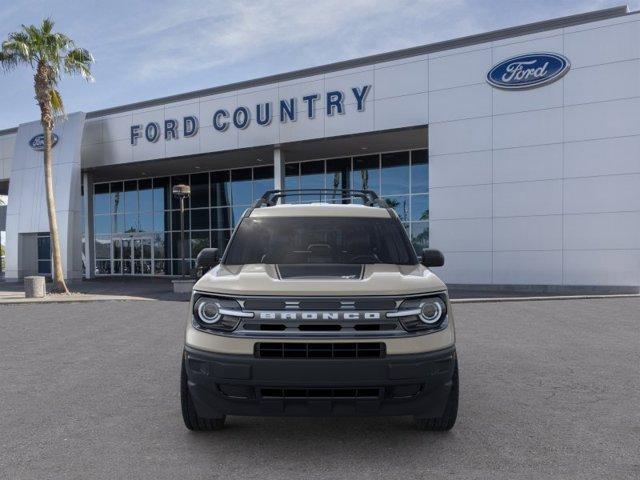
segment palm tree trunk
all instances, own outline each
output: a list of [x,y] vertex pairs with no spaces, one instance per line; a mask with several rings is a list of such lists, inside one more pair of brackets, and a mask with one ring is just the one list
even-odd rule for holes
[[50,93],[48,71],[44,65],[39,63],[34,80],[34,84],[36,92],[36,98],[40,107],[41,113],[41,123],[43,128],[44,138],[44,163],[45,185],[52,255],[52,271],[53,281],[52,292],[57,293],[69,293],[64,278],[62,266],[60,245],[54,194],[53,188],[52,159],[52,151],[53,111]]
[[56,293],[69,293],[64,278],[62,266],[60,245],[54,194],[53,189],[51,144],[52,130],[51,125],[48,125],[43,122],[45,140],[44,159],[44,167],[47,205],[50,233],[52,254],[52,266],[53,282],[52,291]]

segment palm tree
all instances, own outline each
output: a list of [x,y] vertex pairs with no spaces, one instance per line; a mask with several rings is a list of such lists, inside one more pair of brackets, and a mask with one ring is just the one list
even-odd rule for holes
[[62,74],[80,75],[88,81],[92,80],[90,67],[93,62],[93,57],[88,50],[77,47],[73,41],[64,34],[53,32],[54,21],[47,17],[39,27],[34,25],[28,26],[22,25],[22,30],[8,34],[7,40],[2,43],[0,51],[0,63],[5,71],[9,71],[21,65],[29,66],[34,72],[34,80],[35,98],[40,109],[44,138],[44,168],[48,215],[51,239],[53,267],[53,292],[68,293],[62,270],[60,247],[52,177],[52,132],[56,116],[64,114],[64,107],[57,86]]

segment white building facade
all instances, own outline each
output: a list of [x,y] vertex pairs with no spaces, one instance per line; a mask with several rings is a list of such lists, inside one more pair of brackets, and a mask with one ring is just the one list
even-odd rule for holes
[[[179,217],[170,186],[188,182],[193,191],[187,213],[187,255],[193,260],[202,247],[224,247],[242,211],[268,188],[325,188],[335,191],[317,200],[342,201],[342,188],[372,188],[388,199],[401,217],[417,249],[428,246],[444,251],[447,265],[436,272],[450,284],[584,287],[636,292],[640,282],[640,14],[613,8],[235,84],[96,112],[72,114],[55,128],[58,142],[54,149],[56,198],[63,245],[64,269],[69,277],[104,275],[179,275]],[[6,218],[7,280],[47,270],[48,239],[37,122],[0,132],[0,194],[9,191]]]

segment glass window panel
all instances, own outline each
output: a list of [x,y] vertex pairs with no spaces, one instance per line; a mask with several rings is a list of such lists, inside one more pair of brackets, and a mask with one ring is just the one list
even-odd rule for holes
[[138,188],[139,212],[149,212],[153,211],[153,198],[152,179],[144,179],[138,181]]
[[107,259],[111,258],[111,248],[110,250],[111,241],[110,237],[101,237],[95,236],[95,258],[100,259]]
[[395,153],[381,154],[381,163],[382,167],[381,176],[381,192],[385,195],[391,195],[409,193],[409,180],[410,176],[409,159],[409,152],[399,152]]
[[211,232],[211,247],[218,248],[221,255],[226,247],[231,235],[230,229],[225,231],[215,231]]
[[200,173],[198,174],[192,174],[190,179],[191,181],[191,208],[205,207],[209,206],[209,173]]
[[124,229],[125,221],[124,214],[118,214],[116,215],[111,215],[112,225],[112,232],[115,233],[124,233]]
[[132,272],[132,261],[130,260],[126,260],[121,263],[123,263],[122,270],[123,275],[130,275]]
[[199,252],[203,249],[209,247],[209,232],[191,232],[191,258],[196,258]]
[[96,274],[110,274],[111,272],[111,264],[110,260],[103,260],[101,261],[96,261]]
[[123,182],[113,182],[110,184],[111,192],[110,196],[111,198],[111,213],[119,213],[124,212],[123,197]]
[[109,234],[111,231],[111,215],[94,215],[94,235]]
[[152,264],[151,260],[145,260],[143,261],[142,262],[142,274],[145,275],[150,275],[153,273],[152,268]]
[[[178,176],[171,176],[171,187],[181,184],[189,185],[189,175],[180,175]],[[180,203],[179,199],[175,197],[171,194],[171,201],[172,209],[180,209]],[[190,208],[190,199],[186,198],[184,202],[185,208]]]
[[[172,258],[181,258],[182,254],[181,249],[181,236],[180,232],[174,232],[172,235]],[[185,247],[184,252],[188,259],[189,251],[189,232],[185,232],[185,240],[184,245]]]
[[51,274],[51,261],[47,260],[42,260],[38,261],[38,273],[48,275],[46,274]]
[[358,190],[363,189],[370,189],[378,193],[380,192],[380,172],[379,155],[366,155],[368,156],[353,157],[353,188]]
[[181,259],[179,260],[174,260],[172,261],[172,265],[173,275],[181,275],[182,269],[182,265],[183,263]]
[[154,259],[160,259],[165,258],[165,252],[167,251],[166,247],[168,240],[169,242],[168,236],[162,233],[154,234],[154,240],[153,238],[154,244],[153,246],[154,250]]
[[209,209],[192,209],[191,212],[191,230],[209,230],[209,215],[210,217]]
[[398,215],[401,221],[409,221],[409,215],[410,203],[409,196],[393,196],[391,197],[384,197],[384,199],[390,207],[394,209]]
[[138,212],[138,198],[137,183],[136,179],[131,181],[124,181],[124,204],[125,212]]
[[134,239],[133,242],[133,247],[134,259],[138,260],[142,258],[142,239]]
[[150,213],[140,213],[139,218],[139,230],[142,232],[154,232],[154,214]]
[[225,229],[229,229],[231,225],[230,220],[230,210],[227,206],[222,208],[215,208],[211,209],[211,230]]
[[138,217],[138,213],[128,213],[124,215],[124,233],[133,233],[139,231]]
[[46,260],[51,258],[50,236],[42,236],[38,235],[37,240],[37,256],[38,260]]
[[428,192],[429,175],[428,162],[428,150],[417,150],[411,152],[411,187],[412,193],[419,193]]
[[146,260],[151,259],[152,257],[152,239],[145,238],[142,243],[142,258]]
[[328,196],[327,201],[334,202],[348,203],[349,199],[349,195],[343,194],[340,190],[350,189],[351,171],[351,158],[343,158],[341,159],[335,159],[327,160],[326,165],[326,188],[337,192],[332,195]]
[[424,221],[429,219],[429,194],[422,194],[420,195],[415,195],[411,196],[411,221]]
[[159,211],[166,210],[170,209],[171,195],[170,186],[170,182],[168,177],[161,178],[153,178],[153,199],[154,211]]
[[161,232],[170,229],[169,226],[170,220],[170,216],[169,212],[157,212],[153,214],[154,231]]
[[155,260],[154,263],[154,274],[157,275],[169,275],[170,271],[168,270],[169,262],[165,262],[164,260]]
[[126,239],[122,239],[122,255],[125,260],[131,259],[132,255],[132,240],[129,238],[124,238]]
[[299,163],[290,163],[285,165],[285,189],[299,189]]
[[429,244],[429,226],[428,222],[412,222],[411,227],[411,241],[417,254],[420,255],[423,248],[428,248]]
[[253,190],[253,200],[256,200],[265,193],[265,192],[274,188],[274,179],[273,166],[266,166],[262,167],[255,167],[253,173],[254,177]]
[[229,171],[220,171],[216,172],[211,172],[211,207],[227,206],[230,205],[231,200],[230,191],[230,175]]
[[112,241],[113,248],[112,253],[114,259],[121,259],[122,257],[122,253],[121,248],[122,250],[122,243],[121,239],[117,239],[115,237]]
[[116,275],[121,275],[122,273],[122,261],[114,261],[113,264],[113,274]]
[[106,214],[110,213],[110,199],[109,186],[108,182],[103,184],[98,184],[94,185],[94,193],[93,206],[94,214]]
[[252,170],[249,168],[245,169],[231,170],[231,187],[232,201],[234,205],[246,205],[251,204],[253,199],[252,186]]
[[[300,163],[293,163],[291,164],[285,164],[285,177],[284,188],[290,190],[296,190],[300,188],[299,175]],[[283,200],[287,203],[299,203],[300,200],[299,196],[291,196]]]
[[133,265],[134,265],[134,274],[138,275],[142,274],[141,262],[139,261],[135,261]]
[[[321,161],[303,162],[300,165],[301,176],[300,177],[300,189],[325,189],[325,163],[322,159]],[[303,202],[323,201],[322,195],[315,196],[313,195],[306,195],[301,198],[302,203]]]
[[[181,212],[178,210],[174,210],[176,211],[171,212],[172,218],[172,230],[177,231],[181,231]],[[185,231],[190,230],[190,217],[189,210],[185,210],[184,215],[184,227]]]

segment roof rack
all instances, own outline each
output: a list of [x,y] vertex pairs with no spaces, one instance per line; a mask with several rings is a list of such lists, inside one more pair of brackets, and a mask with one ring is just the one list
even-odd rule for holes
[[390,208],[384,199],[380,198],[373,190],[363,189],[359,190],[351,189],[279,189],[266,191],[258,201],[254,204],[253,208],[259,208],[263,206],[275,206],[280,198],[281,199],[292,196],[319,195],[335,195],[340,194],[342,198],[348,198],[352,197],[361,198],[366,206],[378,206],[386,209]]

